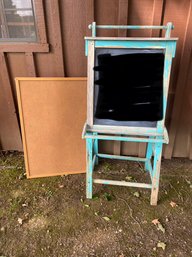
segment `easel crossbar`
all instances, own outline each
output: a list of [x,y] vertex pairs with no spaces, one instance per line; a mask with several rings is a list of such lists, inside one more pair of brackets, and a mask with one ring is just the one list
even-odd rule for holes
[[113,185],[124,186],[132,187],[143,188],[147,188],[151,189],[152,187],[152,185],[150,184],[142,183],[132,182],[120,181],[110,180],[98,179],[94,179],[93,182],[97,184]]
[[100,153],[96,155],[101,158],[113,159],[126,160],[131,161],[146,162],[147,160],[147,158],[142,158],[129,156],[125,156],[121,155],[122,156],[116,155],[104,154],[100,154]]

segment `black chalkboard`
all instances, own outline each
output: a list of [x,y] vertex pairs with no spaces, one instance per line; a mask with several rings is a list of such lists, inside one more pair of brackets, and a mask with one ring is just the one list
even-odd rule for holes
[[95,99],[95,107],[94,118],[99,119],[108,119],[116,121],[160,121],[163,117],[163,80],[164,58],[164,53],[160,51],[156,52],[153,50],[144,51],[140,49],[128,52],[118,50],[118,54],[114,54],[115,49],[111,49],[106,53],[96,54],[96,64],[94,68],[95,74],[95,85],[97,88],[97,99]]

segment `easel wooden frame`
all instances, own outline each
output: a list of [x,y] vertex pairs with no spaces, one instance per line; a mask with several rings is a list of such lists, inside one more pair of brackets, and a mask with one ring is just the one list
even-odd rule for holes
[[[156,205],[158,199],[159,183],[162,149],[163,143],[168,143],[168,135],[165,126],[165,118],[167,103],[168,92],[170,76],[172,60],[175,56],[177,38],[170,38],[171,30],[173,27],[172,23],[169,23],[165,26],[122,26],[100,25],[98,27],[94,21],[89,27],[92,31],[92,37],[85,37],[85,51],[88,58],[87,104],[87,120],[83,132],[82,137],[86,139],[87,153],[87,187],[86,185],[87,198],[92,198],[92,188],[93,182],[96,183],[127,186],[145,188],[151,189],[151,205]],[[155,128],[144,127],[110,126],[94,125],[94,112],[94,72],[93,68],[95,64],[95,48],[116,48],[147,49],[163,49],[165,52],[163,82],[163,118],[161,121],[157,121],[157,124]],[[98,158],[106,158],[144,162],[146,171],[148,171],[151,178],[151,184],[116,181],[97,179],[93,179],[93,173],[94,167],[98,162]],[[129,142],[143,142],[147,143],[147,150],[145,158],[100,154],[98,151],[98,140],[109,140]],[[165,38],[124,38],[96,37],[96,28],[103,29],[166,29]],[[151,159],[154,156],[152,165]]]

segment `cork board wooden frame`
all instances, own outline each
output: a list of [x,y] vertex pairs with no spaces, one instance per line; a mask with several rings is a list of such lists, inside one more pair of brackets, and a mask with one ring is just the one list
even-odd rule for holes
[[86,105],[87,91],[86,86],[87,82],[86,78],[16,78],[16,86],[22,135],[27,178],[31,178],[53,176],[67,174],[85,173],[86,169],[86,147],[85,142],[81,137],[82,130],[86,119]]

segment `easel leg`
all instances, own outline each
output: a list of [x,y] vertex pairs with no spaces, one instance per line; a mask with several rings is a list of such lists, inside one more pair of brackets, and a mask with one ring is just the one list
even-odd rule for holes
[[87,159],[86,176],[86,196],[87,198],[92,199],[92,189],[93,181],[92,183],[93,167],[93,140],[91,139],[86,139],[86,145]]
[[158,197],[159,185],[160,169],[161,165],[162,147],[162,143],[155,143],[154,146],[155,146],[154,157],[153,169],[152,176],[152,181],[151,198],[151,205],[157,205]]
[[149,171],[149,161],[151,160],[153,148],[153,143],[149,142],[147,146],[147,150],[146,155],[147,161],[145,163],[145,170],[148,171]]
[[[98,139],[95,139],[94,142],[94,154],[98,154]],[[96,157],[96,159],[95,164],[98,165],[98,161],[100,161],[98,159],[100,158]],[[94,135],[97,135],[99,133],[94,133]]]

